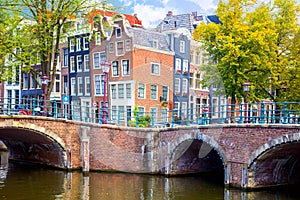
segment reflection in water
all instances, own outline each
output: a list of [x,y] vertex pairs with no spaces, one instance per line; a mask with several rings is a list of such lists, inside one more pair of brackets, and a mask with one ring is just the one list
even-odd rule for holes
[[276,191],[242,192],[239,190],[224,190],[221,176],[215,174],[205,175],[197,175],[174,177],[167,178],[163,176],[133,174],[117,173],[103,173],[91,172],[88,177],[79,172],[75,172],[69,173],[62,171],[42,169],[32,166],[24,165],[10,164],[8,169],[0,169],[0,199],[27,200],[49,200],[100,200],[162,200],[174,200],[183,199],[187,200],[200,199],[211,200],[209,199],[244,200],[260,199],[269,200],[273,199],[286,200],[300,199],[300,198],[291,192],[287,193]]

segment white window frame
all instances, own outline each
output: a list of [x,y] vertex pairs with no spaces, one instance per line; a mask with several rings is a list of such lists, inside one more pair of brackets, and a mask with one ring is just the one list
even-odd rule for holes
[[125,47],[126,51],[130,51],[131,49],[131,39],[126,39],[125,43]]
[[[122,60],[122,64],[121,62],[122,66],[122,76],[130,76],[130,61],[129,60]],[[128,69],[128,73],[123,73],[125,72],[124,65],[125,67],[124,62],[127,61],[128,64],[126,66]]]
[[[95,96],[103,96],[104,92],[103,87],[104,87],[103,82],[104,78],[104,74],[94,74],[94,80],[95,82],[94,86],[94,90]],[[98,80],[99,82],[99,91],[101,92],[97,93],[97,88],[98,84],[97,86]],[[99,77],[99,80],[98,79]]]
[[90,37],[86,36],[84,37],[83,38],[83,50],[88,50],[89,48],[89,38]]
[[184,78],[182,80],[182,92],[183,94],[187,94],[188,92],[188,79]]
[[[82,72],[83,64],[82,59],[82,55],[77,55],[76,59],[77,65],[77,72]],[[81,62],[81,67],[80,65]]]
[[73,77],[70,79],[71,87],[71,96],[75,96],[76,94],[76,81],[75,77]]
[[[120,73],[119,65],[119,61],[113,61],[112,64],[111,69],[112,67],[111,74],[112,72],[112,77],[119,77]],[[116,62],[116,66],[115,64]]]
[[81,51],[81,38],[76,38],[76,51]]
[[117,99],[117,84],[111,84],[111,98],[113,99]]
[[177,95],[178,94],[180,93],[180,82],[181,84],[180,78],[175,78],[174,85],[174,89]]
[[83,78],[81,77],[77,77],[78,81],[77,79],[78,89],[77,87],[78,91],[77,90],[78,94],[77,92],[78,96],[82,96],[84,91],[82,90],[84,90],[83,86],[84,88],[83,82]]
[[[132,97],[132,93],[131,95],[132,87],[131,89],[132,85],[131,83],[127,83],[125,87],[126,89],[126,97],[127,99],[131,99]],[[128,86],[129,84],[129,88]]]
[[184,59],[183,62],[183,70],[184,72],[188,72],[188,59]]
[[160,75],[160,65],[161,64],[157,63],[152,62],[150,66],[151,68],[151,74],[154,75]]
[[[157,100],[158,98],[158,85],[154,84],[151,84],[150,87],[150,99],[153,100]],[[153,90],[153,85],[155,88],[155,90]]]
[[74,52],[75,50],[75,45],[73,41],[72,42],[73,38],[70,38],[69,42],[70,52]]
[[76,57],[72,56],[70,58],[70,72],[75,72],[75,58]]
[[180,58],[176,58],[175,63],[175,69],[177,72],[181,72],[181,59]]
[[124,84],[119,84],[117,85],[118,95],[118,99],[124,99],[125,97],[125,91]]
[[85,54],[84,57],[84,71],[88,72],[89,70],[90,72],[90,61],[89,54]]
[[[115,29],[116,38],[121,38],[122,37],[122,29],[120,27],[118,27]],[[120,31],[118,32],[118,31]],[[118,34],[119,33],[119,34]]]
[[[157,111],[158,109],[154,107],[150,107],[150,114],[151,120],[154,119],[154,121],[157,121]],[[154,114],[154,117],[152,117],[152,114]]]
[[180,40],[180,53],[185,53],[185,41],[184,40]]
[[[124,41],[117,41],[116,44],[116,56],[123,56],[125,53],[124,45]],[[123,44],[121,45],[122,47],[122,52],[119,53],[118,44]]]
[[164,100],[168,101],[169,99],[169,87],[164,85],[163,84],[162,89],[162,97],[164,97],[163,92],[164,94],[164,90],[163,89],[166,88],[167,88],[167,98]]
[[146,95],[146,84],[144,83],[138,83],[138,91],[137,89],[138,93],[138,98],[141,99],[145,99],[146,97],[145,93]]
[[91,89],[90,77],[88,76],[86,77],[85,78],[85,95],[88,96],[90,95]]

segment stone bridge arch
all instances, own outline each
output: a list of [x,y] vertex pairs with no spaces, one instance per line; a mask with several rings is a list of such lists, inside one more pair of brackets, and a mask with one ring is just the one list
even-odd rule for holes
[[[218,143],[215,138],[204,133],[201,133],[198,128],[196,131],[184,134],[180,136],[173,142],[169,146],[169,168],[167,174],[178,174],[185,173],[185,171],[194,172],[196,173],[209,171],[217,169],[218,171],[221,170],[223,174],[224,164],[226,160],[226,155],[224,150]],[[219,165],[213,167],[210,165],[215,162]],[[184,165],[183,163],[189,163],[188,165]],[[213,159],[208,159],[211,157]]]
[[246,182],[246,187],[264,187],[269,186],[294,184],[299,183],[300,177],[300,132],[295,133],[286,134],[271,140],[257,148],[252,154],[249,158],[247,164],[247,175],[248,179]]
[[71,167],[71,160],[70,149],[67,148],[64,140],[60,137],[54,132],[44,127],[24,121],[23,120],[21,124],[19,121],[8,120],[6,125],[0,125],[0,140],[8,147],[9,155],[10,159],[23,161],[41,164],[64,169]]

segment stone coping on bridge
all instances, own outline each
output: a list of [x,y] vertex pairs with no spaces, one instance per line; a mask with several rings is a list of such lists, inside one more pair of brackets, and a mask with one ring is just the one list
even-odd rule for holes
[[271,128],[282,128],[283,126],[286,128],[299,128],[300,124],[265,124],[267,123],[262,124],[258,123],[254,124],[240,124],[236,123],[224,124],[219,124],[197,125],[182,126],[168,127],[159,127],[151,128],[153,127],[140,128],[124,126],[122,126],[111,124],[102,124],[87,122],[76,121],[63,118],[55,118],[42,116],[38,116],[16,115],[0,115],[0,119],[35,119],[49,121],[55,121],[66,122],[72,124],[84,126],[94,127],[102,127],[104,128],[129,131],[138,130],[142,132],[158,132],[168,130],[185,130],[203,128],[207,129],[214,128],[235,128],[233,127],[240,128],[254,128],[258,127]]

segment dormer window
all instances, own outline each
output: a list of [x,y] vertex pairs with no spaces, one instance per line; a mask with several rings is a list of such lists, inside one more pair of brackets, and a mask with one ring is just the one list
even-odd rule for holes
[[158,41],[157,40],[153,40],[151,41],[150,42],[150,46],[154,48],[158,48]]
[[181,53],[185,53],[185,42],[186,41],[182,40],[180,42],[180,51]]
[[122,36],[121,29],[122,28],[117,28],[115,29],[116,33],[116,37],[119,38]]

